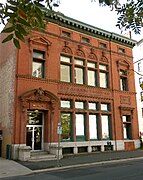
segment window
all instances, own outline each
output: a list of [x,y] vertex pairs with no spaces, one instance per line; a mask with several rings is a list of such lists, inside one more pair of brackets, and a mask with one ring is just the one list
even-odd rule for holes
[[66,82],[71,82],[71,59],[72,58],[68,57],[61,56],[60,61],[61,59],[60,72],[60,80]]
[[140,92],[141,101],[143,101],[143,92]]
[[142,84],[143,82],[142,77],[140,77],[139,80],[139,84]]
[[91,114],[89,116],[89,130],[90,134],[89,132],[89,138],[92,139],[97,139],[97,115]]
[[76,114],[76,138],[77,142],[79,140],[85,140],[85,135],[84,122],[84,118],[85,120],[84,114]]
[[125,53],[125,49],[123,48],[119,48],[118,51],[120,53]]
[[75,59],[74,62],[75,66],[74,70],[75,76],[75,83],[80,84],[84,84],[84,61],[83,60]]
[[71,33],[64,31],[62,31],[62,35],[63,37],[70,38],[71,37]]
[[89,102],[88,104],[89,106],[89,110],[97,110],[97,103],[93,102]]
[[142,70],[141,62],[138,62],[138,72],[141,72]]
[[102,48],[107,48],[107,44],[103,43],[100,42],[99,47]]
[[120,90],[123,91],[127,91],[128,90],[127,81],[127,71],[123,70],[120,70]]
[[87,63],[88,71],[88,75],[87,73],[88,77],[88,85],[91,86],[97,86],[97,76],[96,63],[90,62]]
[[72,128],[71,121],[72,117],[71,119],[71,113],[61,113],[61,118],[62,132],[61,139],[62,141],[67,140],[65,141],[70,140],[71,140],[71,136]]
[[110,105],[108,104],[102,103],[101,106],[101,111],[110,111]]
[[[110,103],[106,103],[94,102],[88,102],[88,106],[86,106],[86,101],[71,100],[61,99],[61,121],[63,133],[62,131],[62,141],[85,141],[87,136],[90,140],[105,139],[110,139],[112,134],[111,130],[112,130],[110,122],[111,120],[111,105]],[[99,107],[101,107],[101,111],[99,111]],[[72,105],[73,102],[73,107]],[[72,133],[74,132],[75,134]]]
[[32,70],[32,76],[39,78],[44,78],[44,59],[45,61],[44,56],[45,55],[44,52],[38,51],[33,51],[33,55]]
[[61,100],[61,108],[71,108],[71,101],[67,100]]
[[78,109],[84,109],[85,107],[85,102],[75,101],[75,108]]
[[110,138],[109,133],[109,121],[108,117],[109,119],[108,115],[101,115],[101,119],[102,129],[102,139],[109,139]]
[[124,115],[122,116],[123,126],[123,135],[124,139],[132,139],[131,134],[131,117],[128,115]]
[[99,72],[100,70],[99,75],[100,83],[100,87],[104,88],[108,88],[108,74],[107,65],[101,65],[100,63],[99,68]]
[[43,78],[44,77],[43,72],[44,69],[42,68],[44,68],[43,65],[44,67],[43,62],[33,61],[32,74],[32,76],[39,78]]
[[89,38],[82,37],[81,40],[81,42],[85,43],[89,43],[90,42]]

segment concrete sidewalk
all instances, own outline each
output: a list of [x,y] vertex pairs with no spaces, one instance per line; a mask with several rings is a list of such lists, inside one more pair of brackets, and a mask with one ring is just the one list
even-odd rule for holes
[[26,167],[16,162],[11,160],[7,160],[2,158],[0,158],[0,178],[2,178],[16,176],[24,175],[32,173],[33,171]]
[[13,176],[26,175],[32,173],[36,173],[40,172],[49,171],[60,169],[70,168],[87,166],[90,165],[96,165],[108,163],[113,163],[123,161],[136,160],[143,159],[143,150],[137,150],[133,151],[121,151],[103,152],[89,153],[74,155],[70,155],[64,156],[64,158],[59,161],[55,160],[46,161],[34,162],[24,162],[18,161],[16,162],[11,160],[7,160],[2,158],[0,158],[0,178],[9,177]]

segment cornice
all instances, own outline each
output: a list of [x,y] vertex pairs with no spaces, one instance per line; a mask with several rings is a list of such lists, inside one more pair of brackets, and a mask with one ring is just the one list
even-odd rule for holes
[[133,47],[136,45],[137,41],[134,40],[118,34],[101,29],[85,23],[71,18],[66,16],[61,13],[54,12],[49,14],[47,12],[46,17],[48,22],[49,21],[64,27],[67,27],[68,25],[68,28],[73,29],[80,32],[82,31],[83,33],[96,37],[103,39],[108,39],[106,40],[111,41],[117,43],[122,44],[124,45],[132,48]]

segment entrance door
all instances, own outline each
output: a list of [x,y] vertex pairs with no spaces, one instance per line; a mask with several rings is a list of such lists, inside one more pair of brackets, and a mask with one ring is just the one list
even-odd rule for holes
[[27,130],[26,145],[31,147],[33,151],[34,150],[42,150],[43,146],[43,113],[38,111],[37,109],[36,111],[32,111],[28,112],[28,116],[26,117],[28,117],[27,126]]

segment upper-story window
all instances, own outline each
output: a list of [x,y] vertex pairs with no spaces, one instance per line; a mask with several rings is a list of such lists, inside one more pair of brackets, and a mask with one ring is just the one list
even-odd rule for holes
[[100,82],[99,80],[100,84],[100,87],[104,88],[108,88],[108,66],[106,65],[100,64],[99,67],[99,78]]
[[32,69],[32,76],[39,78],[44,78],[44,67],[45,57],[45,53],[41,51],[34,50],[33,52],[33,56]]
[[75,65],[74,69],[75,83],[80,84],[84,84],[85,79],[84,75],[85,77],[84,72],[84,60],[75,58],[74,61],[74,65]]
[[96,63],[94,62],[87,62],[88,71],[87,69],[88,73],[87,71],[88,81],[88,85],[91,86],[97,86],[97,74]]
[[142,68],[141,62],[138,62],[138,72],[141,72]]
[[143,80],[141,76],[139,79],[139,84],[142,84],[143,82]]
[[67,38],[71,38],[71,33],[66,31],[62,31],[62,36]]
[[81,42],[86,43],[90,43],[90,39],[85,37],[82,37],[81,40]]
[[71,82],[71,58],[69,57],[61,56],[60,59],[61,62],[60,67],[60,80],[66,82]]
[[127,91],[128,89],[127,76],[127,71],[125,70],[120,70],[120,90],[123,91]]
[[107,48],[107,44],[105,43],[100,42],[99,45],[100,48],[102,48],[106,49]]
[[125,53],[125,49],[123,48],[118,48],[118,52],[121,53]]

